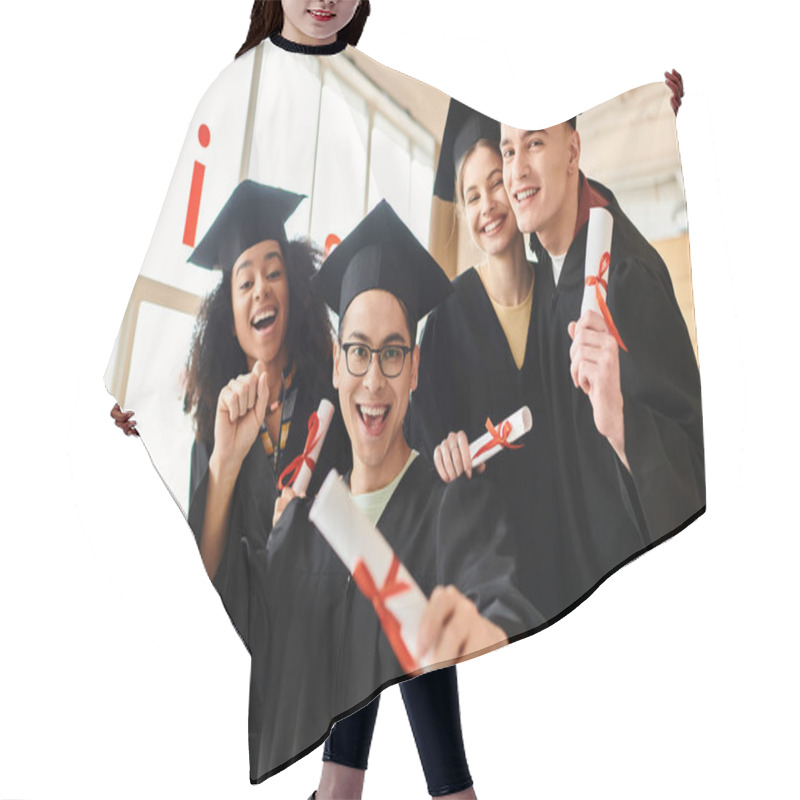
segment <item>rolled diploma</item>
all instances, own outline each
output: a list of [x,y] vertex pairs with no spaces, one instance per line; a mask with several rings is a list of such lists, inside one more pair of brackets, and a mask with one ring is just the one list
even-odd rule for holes
[[[613,229],[613,218],[610,212],[604,208],[591,208],[589,214],[585,262],[585,278],[592,276],[597,276],[604,253],[610,253]],[[596,286],[585,286],[581,309],[581,316],[588,310],[592,310],[599,314],[600,310],[596,297]],[[608,273],[605,280],[608,281]]]
[[[318,441],[309,455],[312,460],[316,464],[333,416],[335,410],[333,404],[328,400],[323,398],[320,403],[317,412],[319,423]],[[313,473],[312,469],[308,467],[306,460],[303,460],[302,465],[294,482],[292,488],[296,494],[306,494],[309,483]]]
[[[317,528],[352,574],[358,562],[363,561],[370,572],[377,587],[383,586],[395,555],[392,549],[380,532],[370,522],[354,502],[336,470],[331,470],[323,483],[309,512],[309,519]],[[386,599],[385,606],[396,618],[400,624],[402,639],[409,652],[421,667],[428,665],[426,661],[420,660],[417,645],[419,626],[428,601],[404,565],[400,564],[396,577],[398,581],[408,584],[409,589]]]
[[[511,444],[532,429],[532,416],[528,406],[524,406],[495,427],[499,430],[506,421],[512,427],[507,440]],[[475,458],[475,454],[492,440],[492,434],[488,432],[469,445],[473,469],[491,458],[503,449],[501,445],[496,445]]]

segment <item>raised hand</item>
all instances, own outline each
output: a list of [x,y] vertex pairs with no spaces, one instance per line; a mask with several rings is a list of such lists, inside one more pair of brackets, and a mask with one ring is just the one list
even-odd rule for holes
[[232,379],[219,393],[214,433],[215,439],[213,457],[217,460],[221,466],[228,466],[237,472],[256,438],[264,420],[269,402],[266,368],[262,361],[257,361],[251,372]]
[[568,331],[573,341],[570,350],[571,365],[570,372],[574,386],[586,392],[592,405],[594,422],[598,432],[607,438],[623,463],[627,466],[625,454],[623,399],[620,380],[619,347],[601,315],[592,310],[587,310],[577,322],[570,323]]

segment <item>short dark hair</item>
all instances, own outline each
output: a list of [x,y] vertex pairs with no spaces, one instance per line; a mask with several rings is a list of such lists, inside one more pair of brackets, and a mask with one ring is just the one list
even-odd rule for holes
[[[395,295],[391,295],[396,299],[400,306],[405,318],[409,334],[410,343],[413,348],[416,344],[416,338],[417,322],[411,314],[405,303]],[[344,320],[347,312],[347,308],[344,313],[339,317],[339,321],[337,335],[340,342]]]
[[574,130],[578,129],[577,128],[577,117],[572,117],[571,119],[567,120],[566,124],[567,124]]
[[[280,34],[283,28],[284,19],[282,6],[279,0],[255,0],[252,7],[250,27],[245,41],[236,54],[236,59],[276,33]],[[351,21],[339,32],[338,37],[353,46],[357,45],[370,12],[370,0],[361,0]]]

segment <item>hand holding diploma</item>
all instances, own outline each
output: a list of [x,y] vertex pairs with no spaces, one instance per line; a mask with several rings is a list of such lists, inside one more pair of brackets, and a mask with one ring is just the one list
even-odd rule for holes
[[418,649],[427,664],[439,664],[443,662],[453,662],[461,658],[507,644],[507,636],[501,628],[482,616],[473,602],[453,586],[437,586],[432,593],[419,627]]
[[585,272],[584,293],[581,309],[581,317],[590,310],[602,315],[608,330],[622,350],[628,351],[616,327],[606,302],[610,269],[610,256],[613,228],[613,216],[604,208],[590,208],[585,259]]
[[573,341],[570,351],[571,364],[570,371],[573,383],[588,395],[593,408],[595,426],[609,441],[623,464],[629,469],[625,454],[623,404],[619,366],[619,348],[628,351],[615,325],[606,302],[610,269],[610,255],[613,231],[613,217],[606,208],[591,208],[587,233],[585,265],[585,284],[580,320],[569,324],[568,332]]
[[574,386],[586,392],[592,405],[595,426],[600,434],[607,438],[624,465],[629,469],[625,451],[623,401],[620,379],[619,348],[616,340],[610,333],[602,316],[597,312],[589,310],[582,315],[579,321],[570,323],[569,334],[573,341],[570,350],[571,365],[570,372]]
[[404,672],[412,673],[431,664],[454,660],[478,651],[505,644],[508,638],[503,630],[480,615],[475,604],[453,586],[437,587],[428,600],[382,535],[367,519],[353,501],[337,473],[333,470],[325,480],[309,513],[309,517],[350,571],[360,590],[372,602],[388,640]]
[[290,502],[298,497],[304,497],[305,495],[299,495],[294,491],[292,487],[285,487],[277,498],[275,504],[273,516],[273,528],[277,525],[280,518]]
[[316,412],[312,413],[308,425],[309,433],[302,453],[290,463],[282,473],[277,484],[282,493],[276,500],[273,517],[273,526],[275,526],[283,512],[290,502],[297,497],[305,497],[309,484],[332,419],[335,410],[333,404],[323,397]]
[[470,445],[464,432],[452,433],[434,450],[434,463],[441,478],[446,483],[450,483],[462,474],[466,473],[468,478],[472,477],[473,470],[479,474],[485,470],[485,462],[504,449],[517,449],[523,445],[511,444],[532,429],[532,416],[528,406],[524,406],[495,427],[489,418],[486,422],[487,432]]
[[333,404],[323,397],[316,412],[312,413],[308,425],[308,436],[302,454],[292,461],[281,474],[278,485],[281,490],[288,486],[292,487],[297,496],[305,496],[335,410]]
[[420,660],[417,644],[419,625],[427,603],[427,599],[405,567],[400,563],[384,538],[355,504],[339,475],[333,469],[323,483],[309,512],[309,519],[319,530],[348,569],[362,592],[372,603],[391,646],[405,673],[415,672],[427,663]]
[[[445,483],[449,483],[457,479],[461,475],[465,473],[470,480],[474,471],[468,438],[464,431],[450,433],[435,449],[433,458],[435,466],[440,477]],[[479,474],[485,471],[485,465],[479,465],[475,471]]]

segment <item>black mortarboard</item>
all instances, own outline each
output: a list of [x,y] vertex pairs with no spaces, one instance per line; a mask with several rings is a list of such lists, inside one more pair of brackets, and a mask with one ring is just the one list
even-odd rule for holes
[[485,138],[498,143],[500,139],[500,123],[451,98],[442,141],[434,187],[434,195],[448,202],[454,202],[457,170],[464,155],[479,139]]
[[331,309],[341,317],[356,296],[371,289],[384,289],[402,301],[415,323],[453,291],[450,281],[437,263],[398,216],[386,200],[382,200],[330,254],[312,280],[314,285]]
[[241,253],[263,240],[286,242],[285,223],[305,196],[255,182],[249,179],[241,182],[234,190],[201,241],[187,260],[196,265],[211,269],[231,270]]

